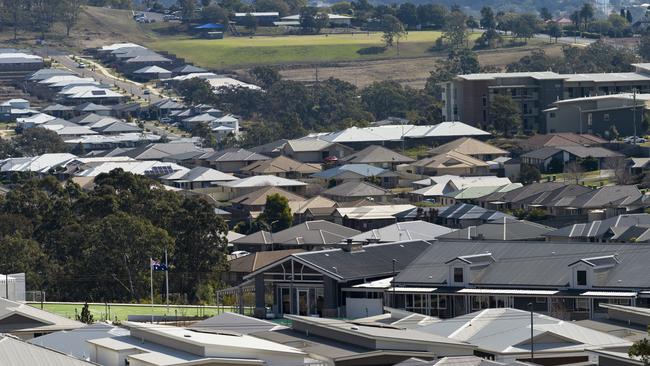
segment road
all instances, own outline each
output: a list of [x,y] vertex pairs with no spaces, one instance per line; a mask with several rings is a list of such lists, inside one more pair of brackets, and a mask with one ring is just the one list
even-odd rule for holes
[[[110,71],[94,61],[87,59],[81,59],[85,63],[93,66],[85,68],[78,68],[78,63],[68,55],[51,56],[57,62],[70,70],[74,73],[82,77],[91,77],[104,84],[113,85],[122,90],[133,95],[138,98],[144,99],[150,103],[156,102],[164,98],[159,92],[154,89],[150,88],[143,84],[134,82],[129,80],[121,79],[113,75]],[[144,90],[149,90],[148,94]]]

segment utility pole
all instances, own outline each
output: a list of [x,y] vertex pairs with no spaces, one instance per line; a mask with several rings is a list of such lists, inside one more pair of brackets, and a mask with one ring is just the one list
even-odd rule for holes
[[167,249],[165,246],[165,272],[166,292],[166,309],[168,313],[169,311],[169,287],[168,270],[169,272],[168,261]]
[[636,120],[636,89],[637,88],[633,89],[633,126],[634,132],[633,143],[636,144],[637,142]]
[[8,295],[8,291],[9,287],[8,285],[9,281],[9,277],[8,274],[5,274],[5,280],[6,297],[7,301],[9,299]]
[[396,275],[395,266],[397,261],[396,259],[392,259],[392,271],[393,277],[392,282],[392,293],[393,297],[392,304],[394,308],[396,303],[395,290],[395,279]]
[[534,321],[533,314],[534,316],[533,309],[533,304],[532,302],[527,305],[530,309],[530,345],[531,349],[530,350],[531,359],[531,363],[534,363],[534,343],[533,339],[534,335]]

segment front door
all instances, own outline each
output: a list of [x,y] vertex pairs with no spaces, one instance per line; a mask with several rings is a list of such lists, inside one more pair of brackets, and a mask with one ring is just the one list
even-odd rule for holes
[[309,290],[305,289],[298,289],[296,294],[297,298],[297,301],[298,315],[302,315],[305,316],[309,315],[310,304],[309,303]]

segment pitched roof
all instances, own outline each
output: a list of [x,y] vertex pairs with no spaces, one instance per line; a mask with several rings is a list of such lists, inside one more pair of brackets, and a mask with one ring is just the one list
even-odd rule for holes
[[319,195],[314,197],[307,199],[303,201],[289,201],[289,206],[293,214],[304,214],[307,210],[322,209],[328,208],[332,209],[338,205],[338,203],[325,197]]
[[650,260],[650,245],[639,243],[630,244],[562,242],[514,241],[470,241],[464,242],[440,240],[436,242],[395,279],[397,283],[420,287],[425,286],[442,286],[447,283],[449,274],[447,262],[457,257],[489,253],[495,261],[484,267],[472,269],[471,282],[473,286],[489,288],[519,288],[542,287],[557,289],[566,288],[570,281],[571,272],[569,265],[584,258],[616,255],[620,263],[593,277],[592,288],[627,289],[631,288],[642,289],[650,289],[647,279],[650,274],[650,268],[646,265]]
[[475,240],[479,238],[483,240],[504,240],[504,235],[506,240],[544,240],[544,235],[555,230],[554,228],[524,220],[518,220],[511,218],[506,218],[505,223],[503,219],[494,220],[481,225],[469,227],[439,236],[439,240]]
[[297,172],[303,174],[310,174],[318,172],[322,169],[319,164],[315,164],[303,163],[284,156],[279,156],[272,159],[258,161],[244,167],[239,171],[244,172],[250,172],[258,174],[276,174],[293,172]]
[[233,244],[257,244],[261,245],[274,244],[281,244],[285,246],[294,246],[299,247],[303,245],[338,245],[342,240],[359,233],[359,231],[327,221],[321,220],[314,220],[305,222],[275,233],[269,233],[264,231],[260,231],[234,241]]
[[484,167],[488,166],[487,163],[467,155],[459,153],[455,151],[451,151],[419,160],[411,164],[416,167],[425,167],[433,169],[463,168]]
[[627,228],[637,226],[650,226],[650,214],[624,214],[601,220],[596,220],[586,223],[575,224],[563,227],[559,229],[547,233],[547,236],[552,237],[561,237],[569,239],[574,238],[597,238],[601,237],[610,230],[617,228]]
[[[201,332],[213,332],[224,331],[231,332],[235,330],[240,334],[249,334],[264,331],[273,331],[287,328],[286,327],[269,321],[230,312],[224,312],[219,314],[192,324],[188,329],[195,330]],[[301,250],[290,250],[288,251],[260,252],[255,254],[261,255],[285,252],[295,252]],[[254,256],[252,254],[248,256]]]
[[360,151],[356,152],[341,159],[342,162],[358,164],[367,164],[390,163],[409,163],[416,160],[413,159],[395,152],[382,146],[376,145],[371,145]]
[[[407,266],[432,244],[421,240],[390,243],[365,245],[361,251],[347,251],[340,248],[294,254],[290,257],[307,264],[313,268],[330,277],[342,280],[385,277],[393,274],[393,265],[396,272],[402,271]],[[273,263],[245,277],[250,279],[256,274],[272,267]]]
[[504,218],[502,217],[511,218],[513,217],[509,215],[495,210],[488,209],[475,205],[463,203],[459,203],[454,205],[438,209],[437,216],[448,219],[467,220],[479,219],[485,221],[489,221]]
[[151,143],[153,144],[144,145],[121,153],[120,156],[128,156],[140,160],[160,160],[168,156],[175,155],[182,153],[196,151],[196,152],[205,151],[191,143]]
[[375,176],[386,175],[384,174],[396,175],[388,170],[367,164],[346,164],[332,168],[313,174],[312,177],[324,179],[333,179],[331,178],[343,179],[355,177],[365,178]]
[[290,249],[288,250],[284,250],[264,251],[252,253],[232,260],[228,262],[230,271],[235,272],[250,273],[269,264],[292,254],[303,252],[303,249]]
[[306,186],[307,184],[303,182],[299,181],[275,176],[271,175],[258,175],[254,176],[223,183],[219,184],[222,186],[233,188],[267,187],[273,186],[274,187]]
[[552,206],[559,207],[591,208],[620,207],[633,204],[639,202],[644,195],[635,185],[617,185],[613,186],[605,186],[575,196],[561,197],[552,202]]
[[484,142],[468,137],[463,137],[439,146],[430,150],[429,153],[437,155],[451,151],[455,151],[467,155],[508,155],[509,152]]
[[29,343],[44,347],[69,355],[73,356],[79,359],[84,359],[88,357],[88,352],[85,347],[79,347],[86,344],[86,340],[103,338],[129,335],[129,330],[103,323],[95,323],[72,331],[64,330],[40,336],[29,340]]
[[432,240],[449,233],[455,230],[446,227],[419,220],[417,221],[410,221],[397,223],[380,228],[371,230],[354,236],[349,238],[356,242],[360,241],[377,242],[392,242],[408,240]]
[[535,149],[543,147],[565,146],[574,145],[582,146],[589,145],[594,146],[608,142],[594,135],[586,134],[579,134],[564,132],[566,133],[536,134],[521,142],[522,146],[528,149]]
[[[434,323],[418,328],[418,331],[469,343],[478,346],[481,351],[500,354],[526,354],[530,352],[530,312],[509,308],[500,309],[486,309],[481,311]],[[585,351],[590,348],[600,348],[627,347],[632,343],[614,336],[541,314],[533,314],[533,339],[536,353],[573,352]]]
[[251,161],[268,160],[270,158],[261,154],[255,153],[245,149],[235,148],[230,148],[232,149],[227,149],[208,153],[199,158],[202,160],[217,162],[228,162]]
[[393,219],[399,214],[416,209],[416,207],[410,204],[390,205],[367,205],[365,199],[363,202],[349,206],[345,206],[336,208],[336,212],[339,216],[351,219],[364,220]]
[[61,330],[67,330],[80,328],[85,326],[84,324],[46,311],[41,310],[26,304],[17,302],[2,298],[0,298],[0,333],[43,332],[49,332]]
[[321,193],[322,195],[336,197],[364,197],[387,196],[391,196],[393,195],[391,191],[363,181],[358,182],[350,181],[331,188]]
[[44,347],[28,343],[19,339],[8,336],[0,336],[0,363],[4,365],[19,366],[92,366],[97,364],[70,356]]
[[197,167],[184,171],[180,170],[176,172],[160,177],[160,179],[173,181],[202,182],[230,181],[239,179],[232,175],[225,173],[206,167]]
[[255,206],[263,205],[267,202],[267,197],[274,194],[278,194],[288,199],[289,202],[304,202],[305,198],[296,194],[287,191],[277,187],[272,186],[270,187],[265,187],[260,189],[238,197],[231,199],[230,202],[235,203],[242,205]]

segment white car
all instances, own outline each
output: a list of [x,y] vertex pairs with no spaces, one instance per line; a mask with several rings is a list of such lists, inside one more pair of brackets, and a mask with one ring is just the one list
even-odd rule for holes
[[622,140],[626,143],[631,144],[633,144],[644,143],[648,141],[644,138],[642,137],[638,137],[630,136]]

